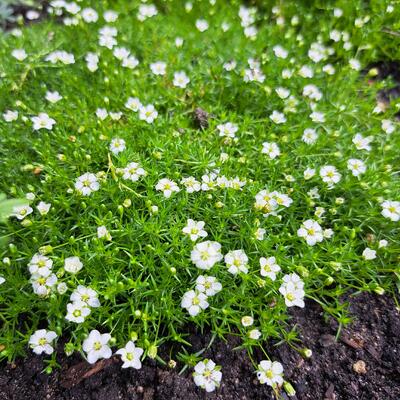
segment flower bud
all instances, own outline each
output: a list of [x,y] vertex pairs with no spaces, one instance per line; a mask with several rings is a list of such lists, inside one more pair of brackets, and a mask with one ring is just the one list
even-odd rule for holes
[[296,392],[291,383],[284,381],[283,386],[284,389],[287,394],[287,395],[291,397],[296,395]]
[[148,352],[147,353],[150,358],[155,359],[157,355],[157,350],[158,350],[156,345],[152,344],[154,345],[152,345],[148,348]]

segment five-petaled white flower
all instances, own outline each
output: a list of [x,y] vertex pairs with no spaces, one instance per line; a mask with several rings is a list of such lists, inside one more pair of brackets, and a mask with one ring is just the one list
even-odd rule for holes
[[284,297],[286,306],[288,307],[297,306],[301,308],[305,307],[304,298],[305,293],[304,290],[304,283],[297,274],[293,273],[284,276],[282,285],[280,286],[279,291]]
[[122,368],[127,368],[131,367],[135,369],[140,369],[142,366],[140,358],[142,355],[144,351],[142,348],[136,347],[133,341],[129,341],[125,346],[125,347],[120,349],[116,351],[116,354],[120,355],[123,362]]
[[321,242],[323,239],[323,231],[320,225],[315,220],[309,219],[305,221],[302,224],[301,228],[299,228],[297,232],[298,236],[305,239],[308,245],[312,246],[316,244],[317,242]]
[[197,277],[196,282],[196,289],[198,292],[205,293],[207,297],[208,296],[213,296],[217,293],[222,290],[222,286],[220,282],[218,282],[216,277],[212,276],[205,276],[201,275]]
[[100,186],[97,178],[95,174],[91,173],[86,173],[77,178],[77,179],[75,183],[75,188],[80,194],[84,196],[88,196],[93,192],[99,190]]
[[396,222],[400,220],[400,201],[384,200],[381,204],[382,209],[381,213],[384,217],[389,219],[392,221]]
[[349,159],[347,163],[347,165],[348,169],[352,172],[353,176],[358,176],[366,172],[366,166],[365,164],[362,160],[356,159]]
[[22,220],[27,216],[33,212],[33,209],[28,205],[23,205],[21,206],[14,206],[13,209],[12,215],[16,217],[18,220]]
[[167,198],[171,197],[171,196],[173,192],[177,192],[181,191],[177,184],[173,181],[166,178],[162,178],[164,179],[159,180],[156,186],[155,185],[155,190],[162,191],[165,197]]
[[71,322],[79,323],[83,323],[85,319],[91,312],[91,311],[86,302],[80,301],[74,301],[76,302],[68,303],[67,306],[67,312],[66,319]]
[[212,392],[219,387],[222,378],[222,374],[220,370],[220,367],[215,364],[212,360],[205,359],[204,361],[200,361],[195,365],[194,370],[193,376],[195,384],[208,392]]
[[39,253],[38,253],[33,256],[28,265],[29,271],[32,274],[37,274],[46,277],[50,274],[52,269],[53,263],[53,261],[46,256]]
[[276,361],[272,362],[268,360],[262,360],[258,366],[257,373],[257,377],[261,384],[266,384],[272,387],[279,386],[283,384],[283,368],[282,364]]
[[148,105],[139,107],[139,119],[142,120],[143,120],[148,123],[153,123],[156,118],[157,118],[158,114],[158,113],[155,108],[152,104],[150,104]]
[[137,163],[135,162],[130,162],[123,170],[123,179],[127,180],[131,180],[133,182],[138,181],[141,176],[145,176],[146,174],[145,170]]
[[235,134],[238,130],[238,126],[236,124],[229,122],[226,123],[217,125],[217,128],[219,132],[219,136],[223,137],[234,138],[235,138]]
[[112,354],[111,348],[107,345],[111,338],[111,335],[107,333],[103,334],[96,330],[92,330],[87,338],[83,342],[82,348],[87,354],[87,359],[90,364],[94,364],[98,360],[103,358],[106,359],[110,358]]
[[332,186],[340,181],[341,177],[341,174],[337,171],[336,167],[329,165],[321,167],[320,172],[320,176],[323,182],[327,183],[329,185],[327,186]]
[[208,233],[204,230],[205,222],[203,221],[195,221],[191,219],[187,219],[187,224],[182,230],[183,233],[189,236],[192,241],[196,241],[197,239],[206,237]]
[[165,75],[166,73],[166,63],[161,61],[156,61],[158,62],[152,63],[150,64],[150,68],[153,74],[158,75]]
[[174,73],[173,85],[177,87],[184,88],[186,88],[187,85],[190,81],[189,77],[188,77],[184,71],[180,71]]
[[33,333],[30,337],[29,341],[29,345],[32,349],[35,354],[40,354],[44,353],[48,355],[52,354],[54,350],[53,346],[50,344],[57,338],[57,334],[53,331],[49,331],[45,329],[40,329]]
[[190,290],[183,295],[181,303],[181,307],[187,309],[187,310],[191,316],[195,316],[199,314],[204,309],[208,308],[209,304],[207,301],[207,297],[204,293],[192,290]]
[[280,150],[277,144],[273,142],[264,142],[263,144],[262,153],[268,155],[270,159],[274,159],[278,156],[280,155]]
[[112,153],[116,155],[120,153],[126,149],[126,145],[125,140],[124,140],[120,138],[113,138],[110,144],[110,146],[109,148]]
[[248,258],[244,251],[242,250],[234,250],[229,252],[225,255],[224,260],[229,272],[234,275],[238,274],[240,272],[247,274],[248,272]]
[[367,247],[367,248],[364,249],[362,255],[365,260],[372,260],[376,258],[376,251]]
[[222,260],[223,257],[221,253],[221,246],[218,242],[212,241],[204,241],[196,244],[191,253],[191,261],[199,268],[204,270],[208,270],[212,268],[215,264]]
[[33,123],[33,128],[34,130],[38,130],[43,129],[52,130],[53,126],[56,122],[54,119],[50,118],[48,114],[46,113],[39,113],[39,115],[37,116],[32,117],[31,120]]
[[276,278],[276,273],[280,271],[281,270],[280,266],[276,263],[276,261],[275,257],[268,257],[270,258],[261,257],[259,261],[260,263],[260,268],[261,266],[260,272],[261,276],[265,277],[266,276],[270,278],[273,282]]

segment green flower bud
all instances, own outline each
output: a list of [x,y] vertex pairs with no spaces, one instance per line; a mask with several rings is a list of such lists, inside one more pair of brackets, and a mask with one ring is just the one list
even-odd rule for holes
[[290,396],[291,397],[296,395],[296,392],[291,383],[290,383],[286,381],[283,383],[283,387],[288,396]]
[[157,350],[158,350],[156,345],[152,344],[154,345],[151,345],[148,349],[148,353],[147,353],[150,358],[155,359],[157,355]]

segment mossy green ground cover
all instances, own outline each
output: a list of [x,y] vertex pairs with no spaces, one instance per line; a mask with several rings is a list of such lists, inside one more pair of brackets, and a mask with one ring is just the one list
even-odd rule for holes
[[[2,358],[11,359],[25,352],[32,333],[43,328],[69,339],[66,351],[82,351],[82,343],[94,329],[112,335],[107,345],[117,350],[133,339],[146,356],[155,357],[158,345],[170,340],[184,343],[188,324],[195,323],[200,334],[209,329],[217,335],[238,334],[249,351],[271,338],[288,341],[301,350],[294,331],[287,331],[288,307],[303,306],[303,299],[312,299],[345,324],[349,319],[339,296],[350,290],[397,293],[398,277],[400,199],[399,180],[399,126],[394,116],[400,110],[395,100],[388,105],[376,104],[376,92],[392,82],[370,83],[377,71],[367,68],[372,62],[399,58],[399,3],[383,1],[304,2],[262,3],[252,10],[237,2],[194,1],[191,8],[178,1],[158,1],[154,10],[136,1],[82,1],[75,4],[60,2],[63,17],[54,17],[0,36],[0,109],[4,115],[0,120],[0,189],[10,197],[27,197],[28,206],[0,228],[8,243],[2,248],[0,304]],[[204,222],[205,237],[191,238],[182,231],[190,219]],[[192,113],[198,106],[209,113],[208,126],[198,129]],[[195,283],[199,276],[215,277],[214,290]],[[76,301],[79,285],[92,289],[92,305],[85,295]],[[182,356],[190,365],[200,358]],[[54,352],[48,365],[55,366]],[[195,178],[190,187],[187,178]]]

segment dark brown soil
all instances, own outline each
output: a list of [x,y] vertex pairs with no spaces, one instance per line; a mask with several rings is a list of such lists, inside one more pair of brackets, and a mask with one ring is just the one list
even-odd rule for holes
[[[305,360],[287,345],[271,346],[269,353],[273,359],[279,360],[284,364],[286,377],[295,387],[297,393],[293,400],[400,400],[400,319],[393,300],[387,296],[376,296],[365,293],[354,298],[348,299],[354,320],[351,325],[343,329],[339,341],[334,341],[339,324],[331,318],[325,318],[320,307],[314,303],[308,302],[305,309],[292,311],[293,324],[297,324],[303,343],[313,351],[313,357]],[[99,362],[94,369],[76,355],[69,358],[61,355],[59,361],[62,367],[49,375],[41,372],[45,366],[41,357],[32,355],[24,360],[18,360],[15,365],[0,365],[0,400],[74,400],[130,400],[219,399],[236,400],[272,399],[272,392],[268,387],[258,384],[253,368],[245,352],[232,350],[241,343],[238,338],[232,336],[226,343],[218,340],[203,354],[222,366],[223,380],[221,387],[214,393],[207,395],[193,383],[190,370],[179,376],[180,364],[173,370],[146,359],[141,370],[121,370],[119,360],[113,359]],[[210,334],[203,335],[192,335],[189,341],[193,344],[192,352],[197,351],[206,346],[210,339]],[[169,348],[160,349],[162,357],[168,360]],[[262,358],[261,353],[254,356],[258,361]],[[283,392],[283,398],[288,398]]]

